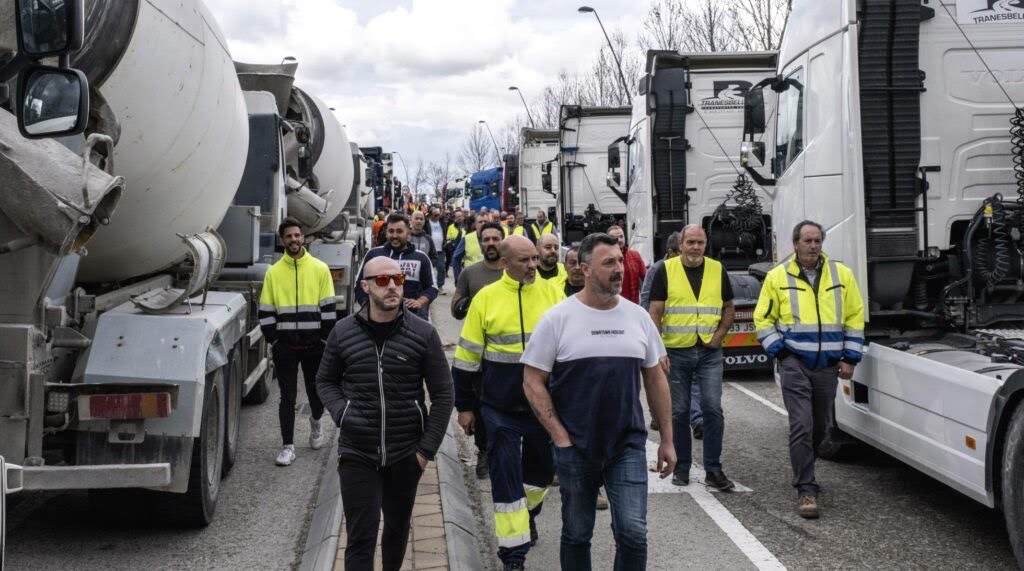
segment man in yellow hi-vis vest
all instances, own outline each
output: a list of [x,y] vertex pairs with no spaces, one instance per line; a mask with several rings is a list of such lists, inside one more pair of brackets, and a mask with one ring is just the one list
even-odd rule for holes
[[553,459],[548,434],[532,412],[523,389],[523,366],[519,361],[536,324],[547,310],[565,298],[564,293],[548,281],[537,278],[537,250],[526,237],[512,236],[504,240],[499,247],[504,273],[499,280],[481,289],[472,300],[456,349],[453,367],[459,423],[467,434],[473,433],[477,419],[473,412],[473,385],[481,386],[481,412],[488,436],[487,451],[499,557],[507,568],[522,568],[529,548],[537,539],[535,521],[554,476]]
[[691,463],[692,441],[689,436],[691,385],[699,383],[703,418],[705,484],[725,492],[736,487],[724,474],[720,460],[724,430],[724,417],[721,405],[723,366],[722,341],[732,324],[734,315],[733,294],[727,273],[720,262],[705,257],[706,235],[699,225],[691,224],[682,229],[681,256],[667,260],[654,276],[650,296],[650,315],[661,331],[668,355],[667,362],[672,398],[672,414],[675,449],[678,461],[673,479],[674,484],[684,486],[689,484],[689,468]]
[[862,358],[864,342],[864,305],[853,272],[843,264],[830,259],[821,250],[825,234],[823,227],[815,222],[807,220],[797,223],[792,235],[794,254],[771,270],[766,276],[754,314],[757,335],[768,356],[778,358],[781,388],[790,423],[789,443],[794,485],[798,493],[797,513],[802,517],[812,519],[820,516],[816,499],[818,490],[814,467],[816,451],[832,421],[838,378],[851,379],[856,365]]

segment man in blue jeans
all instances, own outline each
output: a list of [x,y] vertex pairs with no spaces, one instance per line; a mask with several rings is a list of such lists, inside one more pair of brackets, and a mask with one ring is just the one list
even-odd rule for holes
[[668,354],[668,363],[664,363],[670,376],[673,428],[676,435],[675,448],[679,463],[673,478],[673,485],[688,486],[692,449],[692,439],[683,436],[689,423],[691,387],[695,382],[700,385],[704,430],[704,456],[705,484],[722,491],[732,490],[736,485],[725,476],[720,460],[724,429],[724,418],[721,405],[723,365],[722,342],[732,323],[734,314],[733,296],[727,272],[719,261],[704,257],[707,237],[699,225],[691,224],[682,229],[681,256],[670,259],[658,270],[651,288],[649,312],[654,323],[659,325]]
[[647,434],[640,399],[641,380],[652,412],[662,426],[657,465],[663,479],[673,472],[676,463],[670,419],[670,397],[665,376],[660,364],[666,353],[656,326],[640,307],[619,297],[623,280],[623,253],[616,239],[606,234],[593,234],[583,239],[577,255],[586,280],[582,291],[548,310],[536,325],[520,362],[524,364],[524,391],[537,418],[551,437],[562,502],[562,529],[559,564],[563,570],[591,570],[591,547],[598,490],[603,484],[611,505],[612,525],[616,546],[614,570],[643,570],[647,564],[647,471],[645,451]]

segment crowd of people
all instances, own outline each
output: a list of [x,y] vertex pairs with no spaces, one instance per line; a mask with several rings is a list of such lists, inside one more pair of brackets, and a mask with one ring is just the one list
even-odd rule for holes
[[[406,212],[379,212],[373,226],[374,244],[358,270],[360,310],[338,321],[322,266],[301,246],[301,229],[286,220],[279,232],[287,255],[270,270],[261,301],[261,324],[273,347],[282,387],[280,418],[284,446],[276,463],[288,466],[294,459],[293,427],[297,366],[302,366],[313,416],[313,448],[323,444],[318,416],[325,409],[339,428],[339,468],[347,534],[346,569],[371,569],[381,513],[383,568],[398,569],[404,557],[419,474],[437,452],[453,407],[459,424],[478,446],[476,477],[490,478],[498,556],[506,569],[523,569],[530,549],[538,540],[536,522],[550,487],[558,481],[561,499],[561,569],[591,569],[590,548],[596,510],[610,505],[616,546],[614,569],[644,569],[647,561],[647,427],[640,398],[644,393],[652,418],[650,428],[660,431],[655,470],[678,486],[690,486],[692,439],[703,439],[703,484],[727,493],[736,486],[724,473],[721,459],[725,421],[722,405],[723,341],[734,319],[733,293],[725,266],[704,254],[708,241],[701,226],[689,224],[667,238],[665,258],[648,267],[628,245],[623,227],[613,226],[563,250],[555,224],[541,210],[528,222],[520,212],[476,212],[435,206]],[[852,271],[821,252],[826,230],[814,221],[803,221],[792,232],[794,254],[767,274],[755,312],[757,335],[769,357],[777,359],[790,426],[789,447],[799,516],[818,518],[815,452],[830,424],[837,378],[850,378],[863,350],[863,305]],[[463,324],[451,366],[428,314],[450,272],[456,283],[448,309]]]

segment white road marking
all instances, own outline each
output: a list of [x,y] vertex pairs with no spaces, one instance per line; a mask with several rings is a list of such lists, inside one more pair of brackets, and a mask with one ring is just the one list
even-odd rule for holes
[[[690,484],[686,486],[676,486],[671,483],[671,477],[662,480],[656,472],[649,472],[648,494],[677,493],[688,493],[747,558],[760,570],[782,570],[786,569],[762,543],[740,523],[727,508],[719,502],[710,489],[703,485],[704,471],[700,466],[691,465],[690,474]],[[657,443],[648,440],[646,444],[646,453],[649,466],[654,466],[657,461]],[[751,489],[736,483],[735,492],[752,492]]]
[[786,410],[780,407],[750,390],[734,382],[728,382],[727,384],[732,387],[780,414],[788,417],[788,414]]

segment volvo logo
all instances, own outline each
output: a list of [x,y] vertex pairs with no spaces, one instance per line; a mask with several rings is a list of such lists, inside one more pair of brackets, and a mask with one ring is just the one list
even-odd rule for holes
[[765,364],[768,362],[768,356],[762,353],[761,354],[741,355],[729,355],[724,357],[724,361],[726,365],[742,365]]

